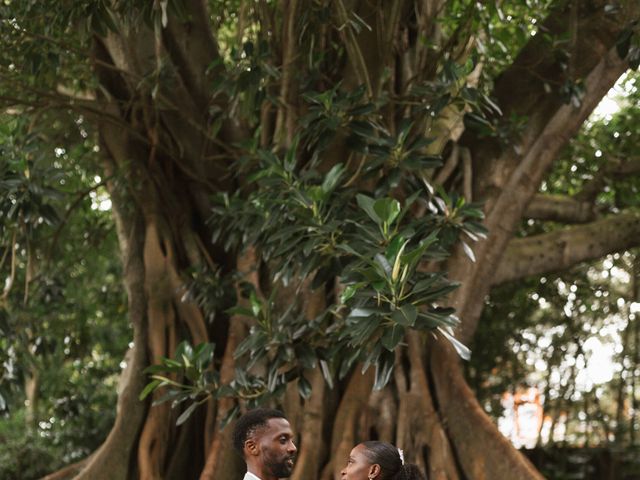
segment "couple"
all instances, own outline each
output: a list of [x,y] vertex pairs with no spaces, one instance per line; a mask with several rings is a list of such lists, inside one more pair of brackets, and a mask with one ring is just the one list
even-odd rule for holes
[[[233,434],[234,447],[243,457],[247,465],[247,471],[243,480],[275,480],[288,477],[292,472],[297,449],[293,441],[293,433],[283,413],[277,410],[259,408],[248,412],[237,420]],[[352,449],[345,468],[341,472],[341,480],[421,480],[425,478],[416,466],[412,464],[405,465],[402,451],[385,442],[372,441],[360,443]]]

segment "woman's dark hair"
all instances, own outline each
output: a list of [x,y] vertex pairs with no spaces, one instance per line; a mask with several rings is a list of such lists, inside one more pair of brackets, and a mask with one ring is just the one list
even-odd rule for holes
[[400,451],[394,446],[386,442],[376,441],[367,441],[362,443],[364,447],[364,454],[371,463],[380,465],[381,473],[381,480],[426,480],[426,478],[415,464],[403,464],[403,460],[400,456]]

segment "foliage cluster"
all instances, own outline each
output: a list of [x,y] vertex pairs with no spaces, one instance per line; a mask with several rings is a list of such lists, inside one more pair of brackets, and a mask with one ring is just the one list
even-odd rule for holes
[[[213,382],[196,389],[183,384],[181,395],[166,395],[161,399],[177,402],[207,393],[259,401],[280,393],[287,383],[297,378],[300,394],[306,398],[311,392],[303,371],[320,364],[328,384],[345,377],[356,362],[363,362],[363,370],[376,365],[376,389],[386,385],[394,368],[394,351],[409,328],[424,332],[437,330],[450,340],[463,356],[468,357],[468,350],[453,338],[452,328],[457,322],[452,310],[439,307],[437,302],[456,287],[441,273],[425,270],[425,263],[442,261],[462,233],[471,241],[485,235],[480,206],[466,203],[462,197],[435,190],[421,171],[440,163],[438,159],[420,152],[430,141],[416,130],[413,123],[404,121],[395,137],[380,124],[379,106],[363,100],[364,88],[350,94],[336,89],[307,95],[311,106],[291,147],[279,153],[251,144],[233,171],[248,180],[245,188],[231,195],[219,195],[211,222],[214,227],[214,240],[232,252],[251,247],[258,248],[275,286],[264,299],[247,283],[241,288],[250,305],[231,308],[228,313],[255,319],[250,335],[238,348],[235,356],[249,355],[248,363],[238,370],[233,385],[220,386],[215,373]],[[312,288],[323,288],[338,277],[339,299],[316,318],[307,318],[296,302],[277,306],[278,287],[295,291],[309,280]],[[338,135],[343,135],[360,163],[358,176],[371,184],[376,200],[356,187],[344,164],[334,164],[326,174],[320,174],[322,150]],[[165,372],[189,374],[192,360],[183,348],[175,358],[164,360]],[[159,375],[163,367],[151,367],[155,379],[142,397],[156,387],[176,384],[166,376]],[[269,364],[267,376],[242,372],[267,359]],[[391,194],[407,190],[409,184],[414,191],[402,203]],[[214,349],[198,346],[196,356]],[[313,158],[307,162],[300,162],[308,154]],[[404,190],[398,189],[402,178]]]
[[7,113],[0,123],[0,232],[2,259],[0,271],[6,280],[0,306],[0,425],[3,447],[0,474],[1,478],[35,478],[51,471],[55,466],[70,463],[84,457],[96,448],[107,433],[115,415],[116,385],[122,359],[130,334],[125,318],[126,301],[120,284],[121,268],[118,262],[117,245],[110,212],[103,210],[106,200],[103,184],[90,167],[95,162],[96,146],[80,115],[50,115],[51,120],[36,128],[19,115]]

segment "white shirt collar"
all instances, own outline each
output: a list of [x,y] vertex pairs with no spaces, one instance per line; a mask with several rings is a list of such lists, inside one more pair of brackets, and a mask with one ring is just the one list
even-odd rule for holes
[[261,480],[260,478],[253,474],[249,472],[248,471],[245,475],[243,480]]

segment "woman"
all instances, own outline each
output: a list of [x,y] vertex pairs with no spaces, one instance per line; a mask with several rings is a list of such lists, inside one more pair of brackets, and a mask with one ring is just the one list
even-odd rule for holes
[[425,480],[425,476],[420,471],[416,465],[412,464],[405,464],[402,451],[389,443],[377,441],[368,441],[359,444],[352,449],[346,466],[341,472],[341,480]]

